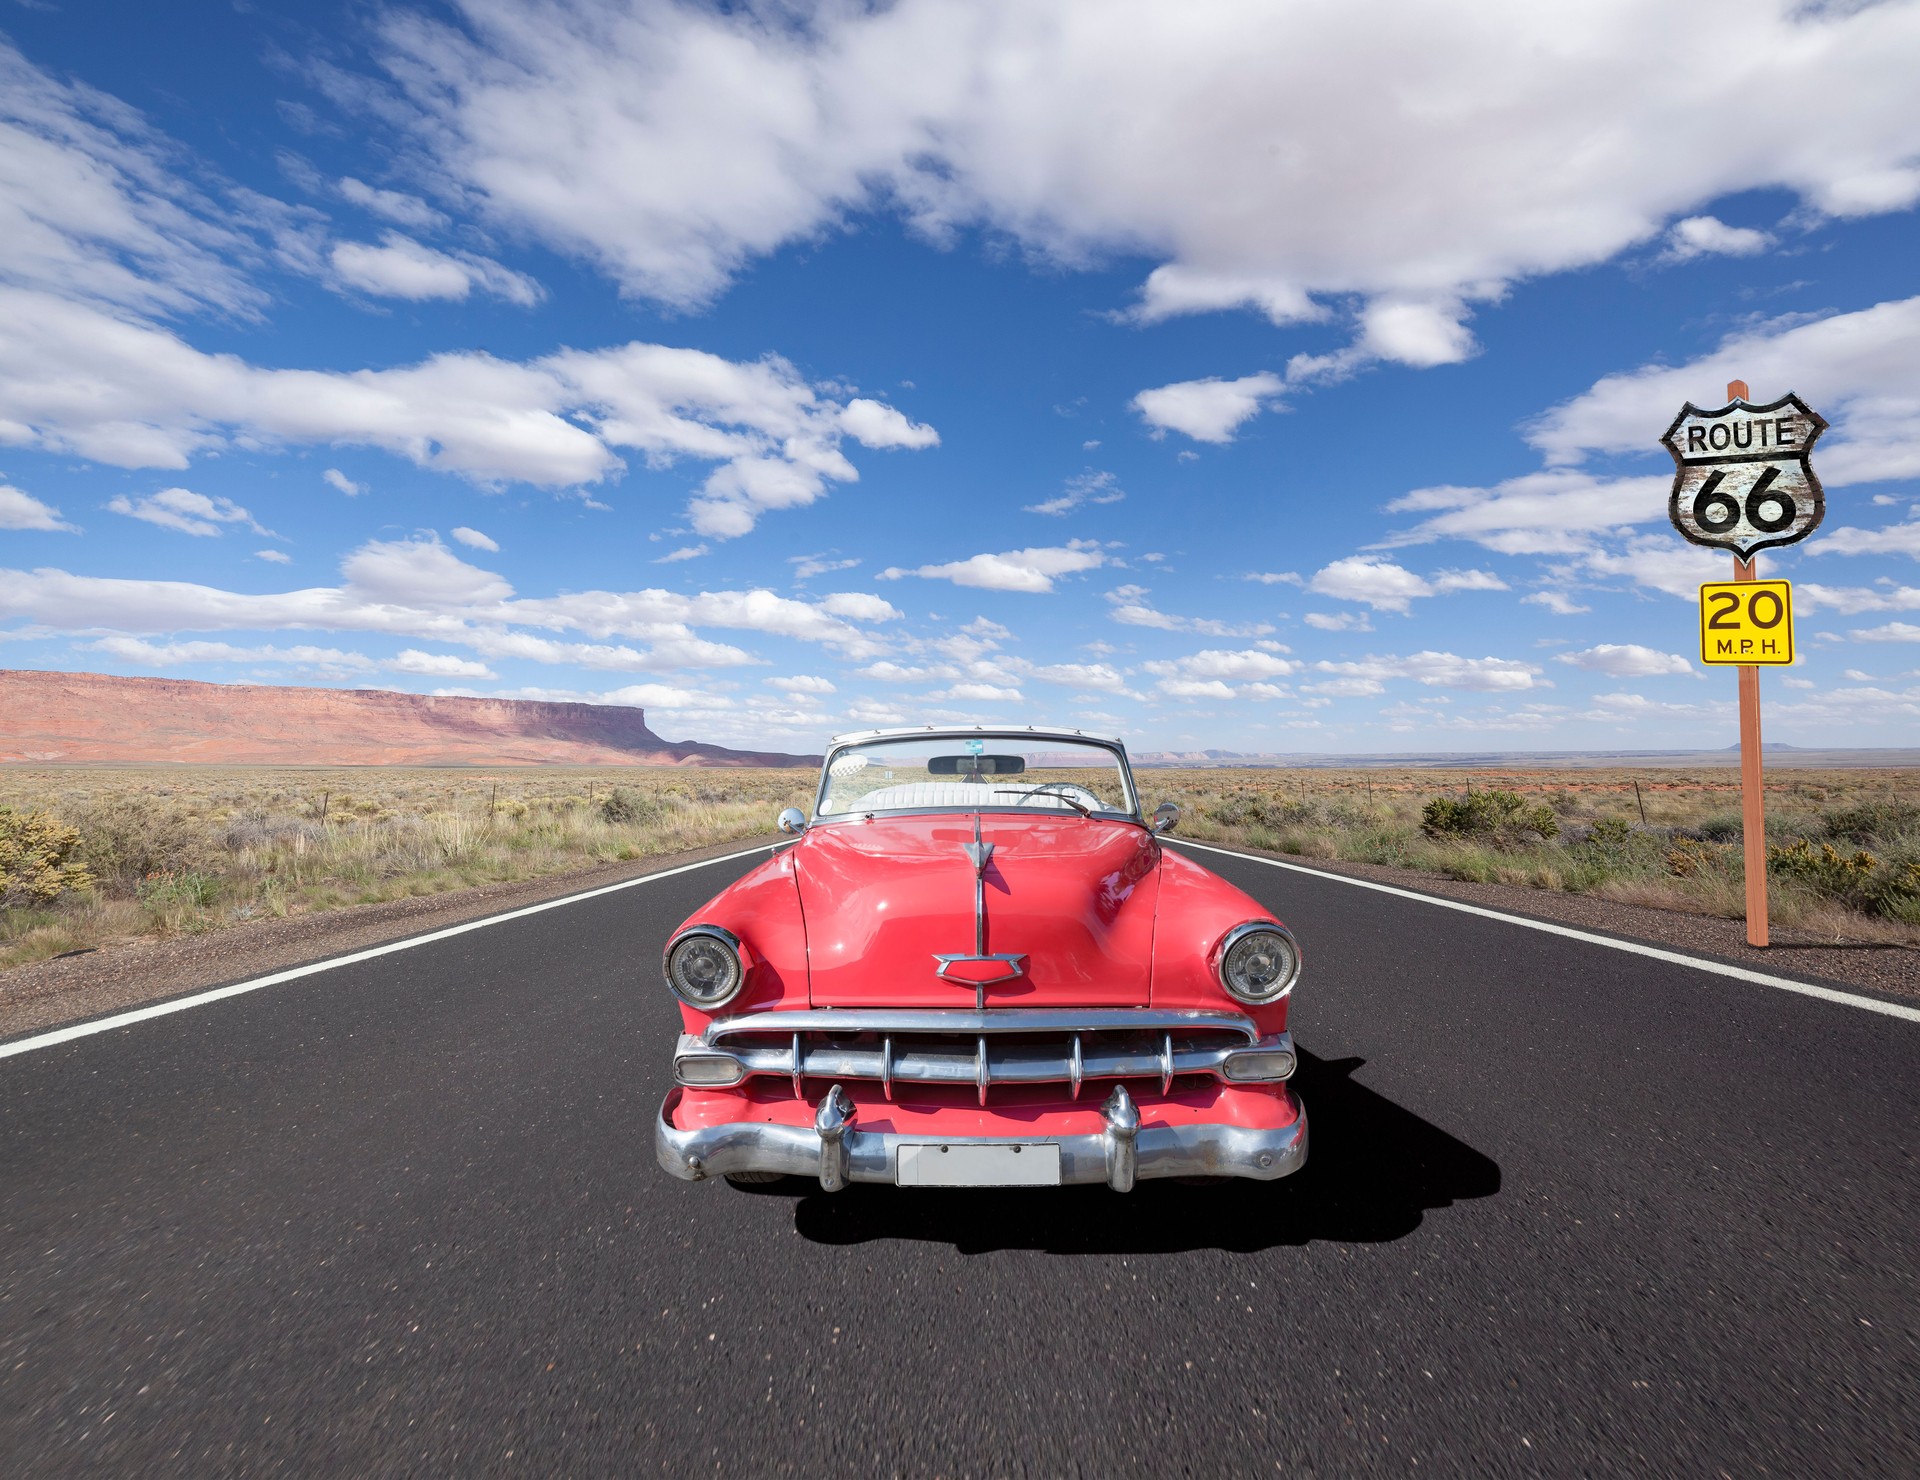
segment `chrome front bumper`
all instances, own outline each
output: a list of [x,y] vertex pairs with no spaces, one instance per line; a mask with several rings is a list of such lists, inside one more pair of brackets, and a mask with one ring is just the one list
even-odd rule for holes
[[1273,1181],[1303,1167],[1309,1146],[1305,1110],[1285,1129],[1249,1128],[1223,1123],[1143,1128],[1135,1103],[1124,1086],[1116,1086],[1103,1107],[1104,1131],[1071,1136],[947,1137],[857,1130],[852,1102],[836,1084],[818,1104],[813,1127],[741,1122],[681,1131],[667,1119],[679,1090],[664,1103],[656,1122],[656,1155],[664,1170],[686,1181],[743,1172],[767,1172],[817,1178],[823,1190],[836,1191],[850,1181],[895,1184],[900,1147],[907,1145],[1055,1144],[1059,1147],[1061,1185],[1105,1183],[1116,1191],[1129,1191],[1138,1178],[1181,1176],[1229,1176]]

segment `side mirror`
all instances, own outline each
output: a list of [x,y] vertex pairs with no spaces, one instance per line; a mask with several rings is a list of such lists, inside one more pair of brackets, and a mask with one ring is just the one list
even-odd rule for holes
[[1175,803],[1165,802],[1155,809],[1150,830],[1157,834],[1171,831],[1179,821],[1181,814],[1180,808]]
[[783,834],[798,835],[805,831],[807,824],[805,815],[799,808],[789,807],[782,810],[777,817],[777,827]]

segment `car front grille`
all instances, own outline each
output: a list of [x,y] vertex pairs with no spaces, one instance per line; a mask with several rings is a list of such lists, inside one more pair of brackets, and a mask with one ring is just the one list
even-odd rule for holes
[[1157,1081],[1166,1093],[1180,1077],[1281,1078],[1285,1074],[1229,1075],[1228,1059],[1255,1047],[1269,1054],[1291,1051],[1285,1036],[1262,1042],[1252,1021],[1234,1014],[1119,1011],[1069,1013],[1020,1009],[994,1009],[983,1012],[819,1010],[750,1014],[711,1025],[703,1036],[683,1036],[676,1058],[676,1076],[684,1084],[736,1083],[748,1078],[783,1077],[802,1098],[807,1080],[876,1082],[889,1100],[903,1084],[974,1088],[982,1105],[995,1087],[1063,1085],[1077,1099],[1087,1081]]

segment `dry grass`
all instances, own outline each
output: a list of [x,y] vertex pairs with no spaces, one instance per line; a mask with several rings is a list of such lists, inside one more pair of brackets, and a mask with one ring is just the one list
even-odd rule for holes
[[[1138,777],[1147,805],[1172,799],[1184,809],[1179,834],[1201,840],[1245,844],[1305,858],[1395,865],[1467,881],[1586,893],[1625,902],[1732,918],[1745,916],[1739,778],[1734,770],[1486,770],[1205,770],[1145,770]],[[1770,916],[1777,926],[1829,937],[1920,943],[1920,774],[1903,770],[1776,770],[1765,785],[1768,838],[1776,861],[1770,866]],[[1423,810],[1434,800],[1495,791],[1513,792],[1529,807],[1549,807],[1556,833],[1523,832],[1505,837],[1435,836],[1422,828]]]
[[97,881],[93,889],[44,904],[13,896],[0,905],[0,968],[53,956],[128,935],[198,933],[263,916],[278,916],[550,875],[768,834],[780,807],[809,804],[816,773],[793,770],[512,769],[499,771],[357,768],[325,771],[257,768],[35,769],[0,768],[0,808],[50,812],[81,831],[80,855]]
[[[203,932],[247,920],[539,877],[767,834],[781,806],[809,806],[816,773],[801,770],[469,769],[33,769],[0,767],[0,809],[49,812],[81,831],[80,856],[96,886],[43,904],[13,896],[0,905],[0,968],[84,948],[120,936]],[[1171,799],[1183,807],[1180,835],[1323,859],[1398,865],[1464,880],[1579,892],[1627,902],[1739,919],[1743,912],[1738,776],[1729,770],[1592,771],[1246,770],[1147,770],[1138,776],[1147,806]],[[1910,771],[1775,771],[1767,787],[1768,836],[1779,856],[1769,884],[1775,924],[1824,936],[1920,943],[1920,775]],[[1556,835],[1432,836],[1421,827],[1428,802],[1502,789],[1551,810]]]

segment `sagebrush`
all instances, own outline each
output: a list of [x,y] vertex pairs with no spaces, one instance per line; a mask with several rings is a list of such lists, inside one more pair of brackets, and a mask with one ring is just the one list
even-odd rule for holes
[[0,777],[0,966],[80,949],[116,935],[198,933],[246,920],[535,877],[769,834],[779,808],[809,802],[815,773],[789,770],[523,770],[492,772],[367,768],[320,771],[262,768],[5,770]]

